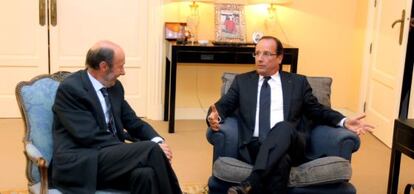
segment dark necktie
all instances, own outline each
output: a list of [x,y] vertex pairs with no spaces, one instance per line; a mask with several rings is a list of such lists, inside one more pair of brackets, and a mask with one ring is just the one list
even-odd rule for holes
[[267,134],[270,130],[270,124],[271,94],[271,89],[268,83],[269,78],[271,77],[264,77],[264,79],[263,83],[261,87],[260,95],[259,116],[259,141],[262,142],[266,138]]
[[116,128],[113,116],[112,111],[110,100],[107,89],[104,87],[100,89],[100,90],[104,97],[107,108],[107,112],[105,113],[109,116],[108,127],[108,131],[112,133],[115,137],[116,131],[117,133]]

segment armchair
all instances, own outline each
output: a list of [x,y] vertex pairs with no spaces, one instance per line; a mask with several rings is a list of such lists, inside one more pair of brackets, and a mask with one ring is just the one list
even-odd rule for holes
[[[52,107],[58,86],[61,81],[71,73],[61,71],[50,75],[40,75],[27,82],[25,81],[18,83],[15,92],[17,100],[25,126],[25,137],[24,135],[25,152],[27,160],[26,170],[26,174],[28,181],[28,188],[30,193],[37,194],[47,194],[45,193],[62,194],[59,190],[48,187],[48,167],[52,159],[53,144],[52,133],[53,116]],[[110,190],[103,191],[97,191],[96,194],[126,194],[129,192]]]
[[[316,126],[311,133],[306,152],[307,156],[338,156],[350,161],[352,153],[358,150],[360,145],[360,141],[358,136],[348,130],[341,128],[335,128],[327,126]],[[207,139],[213,146],[213,163],[220,157],[229,157],[237,159],[238,157],[238,125],[236,117],[227,117],[221,126],[220,131],[215,132],[210,129],[207,129]],[[289,187],[289,194],[330,194],[334,193],[339,194],[354,194],[357,192],[351,183],[345,181],[337,183],[317,185],[302,187]],[[323,105],[330,106],[330,89],[332,78],[308,77],[308,81],[313,89],[314,94]],[[210,194],[216,194],[227,193],[227,189],[236,183],[226,182],[212,175],[209,179],[208,184]],[[222,78],[223,82],[221,93],[223,94],[227,92],[236,74],[230,73],[225,73]]]

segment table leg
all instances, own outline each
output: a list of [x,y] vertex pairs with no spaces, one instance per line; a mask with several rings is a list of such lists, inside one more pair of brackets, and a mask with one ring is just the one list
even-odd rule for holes
[[400,166],[401,158],[401,152],[400,152],[394,148],[394,144],[392,149],[389,176],[388,182],[388,186],[387,193],[390,194],[397,194],[399,177]]
[[165,80],[164,103],[164,121],[168,121],[169,119],[168,117],[170,101],[170,71],[171,73],[170,67],[171,69],[170,61],[167,57],[166,60],[166,69]]

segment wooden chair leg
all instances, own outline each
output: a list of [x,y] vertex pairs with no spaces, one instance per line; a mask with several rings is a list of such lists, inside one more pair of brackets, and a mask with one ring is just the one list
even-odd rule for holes
[[46,162],[47,161],[42,158],[41,157],[38,161],[39,171],[40,171],[41,181],[40,194],[47,194],[48,192],[48,176]]

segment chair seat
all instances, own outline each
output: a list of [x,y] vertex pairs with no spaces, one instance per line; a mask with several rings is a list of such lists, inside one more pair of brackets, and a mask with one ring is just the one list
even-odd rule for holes
[[[127,191],[122,191],[109,189],[107,190],[99,190],[94,194],[129,194],[129,192]],[[40,182],[29,187],[30,194],[31,193],[36,194],[40,194]],[[55,189],[49,189],[48,192],[48,194],[62,194],[59,190]]]
[[[314,186],[289,188],[288,193],[289,194],[353,194],[357,193],[355,188],[351,183],[347,182],[343,182],[341,183],[330,184]],[[218,179],[213,176],[211,176],[208,181],[209,189],[209,194],[226,194],[228,188],[237,184],[226,182]]]

